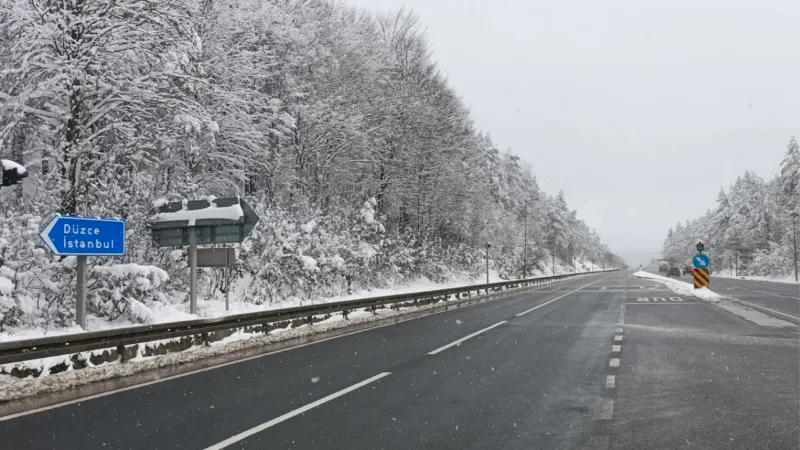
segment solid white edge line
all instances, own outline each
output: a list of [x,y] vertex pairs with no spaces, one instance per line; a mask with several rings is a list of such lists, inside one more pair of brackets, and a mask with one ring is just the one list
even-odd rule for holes
[[389,372],[383,372],[344,389],[336,392],[271,420],[262,424],[247,430],[223,441],[206,448],[206,450],[219,450],[233,444],[273,426],[310,410],[314,408],[378,380],[392,374]]
[[612,276],[613,275],[609,275],[609,276],[599,279],[593,282],[555,298],[520,313],[516,314],[516,317],[520,317],[540,308],[545,306],[567,296],[596,283]]
[[503,324],[508,322],[504,320],[499,322],[495,324],[464,337],[428,353],[428,355],[435,355],[454,346],[458,345],[463,342],[478,335]]
[[763,291],[754,289],[749,289],[752,291],[766,294],[778,297],[787,298],[800,299],[800,297],[796,297],[791,295],[785,294],[778,294],[770,292]]

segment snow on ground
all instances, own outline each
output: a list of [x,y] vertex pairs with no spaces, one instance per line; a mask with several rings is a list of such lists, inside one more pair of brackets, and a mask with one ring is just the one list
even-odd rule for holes
[[669,287],[672,291],[685,296],[694,297],[711,302],[715,305],[749,321],[757,324],[761,326],[783,328],[795,327],[795,324],[782,320],[746,306],[734,299],[724,297],[706,288],[696,289],[692,284],[642,271],[638,271],[633,274],[634,276],[659,282]]
[[667,285],[672,291],[682,295],[696,297],[711,301],[717,301],[723,298],[723,297],[707,288],[695,289],[693,285],[682,281],[642,271],[637,271],[632,275],[640,278],[653,280],[661,283]]
[[735,276],[733,271],[725,269],[727,270],[714,271],[713,275],[714,277],[730,278],[754,281],[773,282],[777,283],[798,284],[798,282],[794,280],[794,275],[787,275],[776,277],[753,276],[745,275],[741,275]]

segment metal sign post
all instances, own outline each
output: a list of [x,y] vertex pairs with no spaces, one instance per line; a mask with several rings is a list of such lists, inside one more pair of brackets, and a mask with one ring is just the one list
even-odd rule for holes
[[77,256],[76,290],[76,321],[79,326],[85,330],[86,330],[86,274],[87,256]]
[[196,231],[194,228],[190,228],[189,235],[190,233],[190,246],[189,251],[190,269],[191,273],[190,278],[190,314],[196,314],[197,310],[197,256],[197,240]]
[[76,279],[76,322],[82,329],[87,330],[86,319],[86,278],[87,256],[125,256],[125,221],[114,219],[105,219],[55,215],[40,232],[40,237],[46,246],[55,254],[61,256],[77,256]]
[[[230,266],[235,258],[227,253],[217,255],[217,250],[228,252],[234,249],[198,249],[198,245],[240,243],[248,236],[259,220],[252,208],[239,197],[175,202],[161,206],[148,221],[153,240],[158,247],[182,247],[189,246],[189,263],[191,271],[190,304],[190,312],[196,315],[197,277],[197,267],[226,267],[226,275],[227,291],[230,291]],[[226,293],[226,311],[229,307],[229,292]]]

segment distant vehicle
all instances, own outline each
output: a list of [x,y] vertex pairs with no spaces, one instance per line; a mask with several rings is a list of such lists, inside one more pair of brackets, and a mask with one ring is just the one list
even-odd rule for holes
[[667,277],[669,277],[673,276],[677,278],[681,277],[681,270],[677,267],[670,267],[667,272]]
[[687,266],[685,267],[684,267],[682,272],[684,276],[692,273],[692,267],[688,266]]

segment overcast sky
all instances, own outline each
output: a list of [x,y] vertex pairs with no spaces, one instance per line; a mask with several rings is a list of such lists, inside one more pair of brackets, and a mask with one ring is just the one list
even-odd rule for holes
[[470,109],[479,129],[489,132],[501,149],[509,148],[531,164],[542,188],[552,194],[563,188],[570,206],[618,253],[635,265],[658,255],[668,228],[712,209],[721,186],[728,187],[737,175],[749,169],[768,179],[776,173],[790,136],[800,135],[800,0],[676,0],[657,2],[634,0],[577,1],[558,0],[345,0],[350,4],[376,10],[413,9],[424,24],[435,59]]

